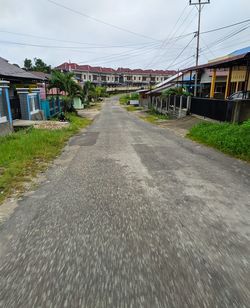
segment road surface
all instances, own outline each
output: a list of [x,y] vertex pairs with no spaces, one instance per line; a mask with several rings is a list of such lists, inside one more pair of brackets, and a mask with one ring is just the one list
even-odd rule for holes
[[250,307],[250,168],[248,164],[226,156],[216,151],[177,136],[171,131],[148,124],[120,107],[112,98],[105,103],[101,113],[90,128],[72,139],[62,155],[47,173],[46,181],[22,200],[10,218],[0,226],[0,307],[59,307],[85,307],[89,308],[110,307],[120,308],[131,307],[176,307],[180,308],[191,307]]

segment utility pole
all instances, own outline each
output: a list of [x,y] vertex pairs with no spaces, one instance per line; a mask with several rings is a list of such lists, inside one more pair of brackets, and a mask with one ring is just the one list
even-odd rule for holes
[[198,70],[197,68],[199,64],[199,59],[200,41],[200,36],[201,18],[201,13],[202,9],[205,4],[210,4],[210,0],[189,0],[189,4],[191,5],[195,5],[198,11],[198,29],[196,33],[197,40],[196,57],[196,68],[195,81],[194,96],[197,96],[198,74]]

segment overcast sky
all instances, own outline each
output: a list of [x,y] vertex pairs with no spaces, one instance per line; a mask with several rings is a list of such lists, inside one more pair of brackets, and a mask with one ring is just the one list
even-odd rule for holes
[[[46,63],[56,66],[64,62],[68,61],[97,66],[118,67],[165,69],[179,69],[193,65],[195,61],[194,57],[196,44],[196,40],[191,33],[197,30],[197,11],[195,7],[188,5],[189,0],[128,0],[124,1],[112,0],[39,0],[0,0],[0,56],[8,60],[12,63],[23,65],[24,58],[42,58]],[[240,48],[250,46],[250,22],[201,36],[201,51],[200,63],[204,63],[216,57],[222,56]],[[210,4],[204,6],[202,14],[201,32],[239,22],[250,18],[250,0],[211,0]]]

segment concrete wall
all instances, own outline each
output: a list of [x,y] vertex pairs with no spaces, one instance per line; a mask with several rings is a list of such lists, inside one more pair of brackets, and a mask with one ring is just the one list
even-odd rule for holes
[[7,123],[0,123],[0,136],[3,136],[11,133],[12,131],[12,129],[9,123],[10,122],[5,122]]
[[37,112],[32,114],[31,116],[31,120],[36,121],[38,121],[45,120],[45,116],[43,111],[41,110],[40,110]]
[[250,119],[250,101],[242,101],[244,102],[240,102],[239,121],[238,119],[239,122],[243,122]]

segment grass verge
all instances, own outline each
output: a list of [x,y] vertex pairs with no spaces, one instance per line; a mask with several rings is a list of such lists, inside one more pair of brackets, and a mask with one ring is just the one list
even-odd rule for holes
[[143,110],[143,107],[138,107],[134,106],[130,105],[132,106],[129,105],[125,107],[126,110],[130,112],[138,111],[139,110]]
[[153,124],[157,124],[160,120],[167,120],[169,119],[167,115],[160,114],[160,113],[152,109],[153,110],[150,110],[146,111],[146,115],[141,115],[140,118],[148,122]]
[[44,170],[49,162],[59,154],[68,139],[82,128],[88,126],[92,121],[88,119],[79,117],[73,114],[66,114],[70,121],[70,126],[66,128],[56,130],[40,129],[33,129],[23,130],[4,137],[0,137],[0,203],[7,197],[13,193],[22,191],[25,182],[29,181],[40,171]]
[[250,162],[250,119],[242,124],[216,123],[201,123],[191,128],[187,136],[189,138],[195,141],[208,145],[217,149],[227,154],[229,154],[235,157],[246,160]]

